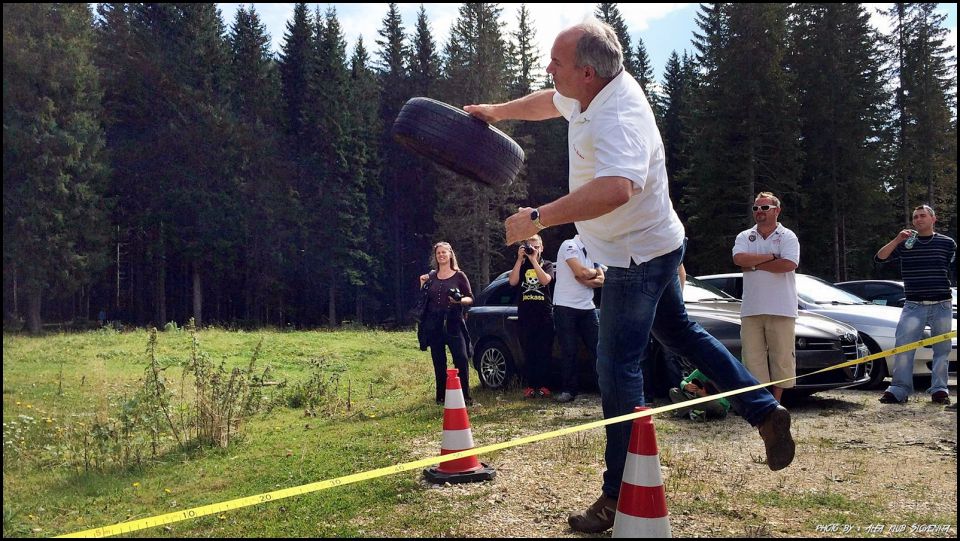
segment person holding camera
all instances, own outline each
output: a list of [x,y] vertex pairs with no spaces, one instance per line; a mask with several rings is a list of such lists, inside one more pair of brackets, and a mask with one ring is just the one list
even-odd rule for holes
[[473,405],[470,393],[468,360],[469,356],[470,340],[465,324],[463,307],[469,307],[473,302],[472,290],[466,274],[459,269],[455,253],[449,243],[439,242],[433,246],[434,253],[431,258],[431,265],[435,270],[420,276],[421,289],[427,296],[426,311],[418,327],[418,334],[421,350],[430,348],[436,379],[436,404],[443,404],[446,390],[446,372],[447,362],[445,348],[449,348],[453,358],[454,366],[458,369],[464,398],[467,405]]
[[554,334],[553,310],[551,297],[548,287],[553,280],[554,264],[542,259],[543,241],[539,235],[535,235],[521,243],[518,249],[516,262],[509,276],[509,283],[515,287],[520,286],[520,295],[518,299],[518,327],[520,344],[525,360],[524,378],[526,383],[523,395],[527,398],[541,397],[549,398],[551,394],[549,387],[549,374]]

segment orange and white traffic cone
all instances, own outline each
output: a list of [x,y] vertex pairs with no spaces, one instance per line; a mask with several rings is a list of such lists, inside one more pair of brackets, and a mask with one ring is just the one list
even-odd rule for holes
[[[654,425],[651,416],[634,419],[632,429],[614,524],[613,537],[634,538],[670,538],[671,534]],[[637,407],[635,411],[647,410],[647,407]]]
[[[441,447],[441,455],[472,449],[474,445],[467,412],[457,369],[448,369],[444,404],[443,437]],[[424,476],[429,482],[437,484],[448,483],[461,483],[491,480],[495,475],[495,470],[480,462],[477,455],[448,461],[424,470]]]

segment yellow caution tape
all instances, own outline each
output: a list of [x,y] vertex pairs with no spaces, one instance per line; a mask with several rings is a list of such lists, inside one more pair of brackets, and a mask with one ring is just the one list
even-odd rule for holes
[[947,333],[842,363],[803,375],[710,395],[678,403],[534,435],[500,443],[395,465],[327,480],[269,492],[189,509],[77,532],[56,537],[106,537],[173,523],[337,487],[429,466],[448,461],[540,441],[678,409],[746,392],[812,375],[863,363],[948,340],[956,336],[956,330]]

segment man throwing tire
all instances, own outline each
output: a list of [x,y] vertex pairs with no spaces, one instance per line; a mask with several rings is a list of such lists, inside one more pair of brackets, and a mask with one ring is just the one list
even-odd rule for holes
[[[518,242],[549,226],[575,222],[581,238],[592,259],[608,267],[601,304],[597,370],[605,419],[630,413],[644,404],[642,366],[650,333],[671,350],[697,361],[698,368],[722,390],[733,390],[758,383],[720,343],[697,324],[687,318],[677,273],[686,245],[684,229],[669,199],[663,144],[647,99],[637,81],[622,69],[623,50],[612,28],[594,19],[562,31],[555,39],[547,72],[553,77],[555,89],[542,90],[504,104],[466,105],[463,110],[490,123],[508,119],[543,120],[562,116],[568,120],[569,195],[537,208],[522,208],[505,221],[507,245]],[[767,465],[773,470],[783,469],[793,461],[795,447],[790,431],[790,414],[763,388],[732,397],[737,409],[760,433],[766,448]],[[626,459],[631,422],[606,426],[605,470],[601,497],[588,509],[567,518],[572,530],[598,533],[612,527]]]

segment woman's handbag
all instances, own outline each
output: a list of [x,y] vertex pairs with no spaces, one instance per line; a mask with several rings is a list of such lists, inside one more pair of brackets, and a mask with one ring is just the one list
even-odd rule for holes
[[422,322],[425,315],[429,298],[429,291],[432,281],[436,274],[436,271],[430,271],[428,279],[421,288],[419,297],[418,297],[416,305],[410,310],[409,315],[411,319],[418,323]]

